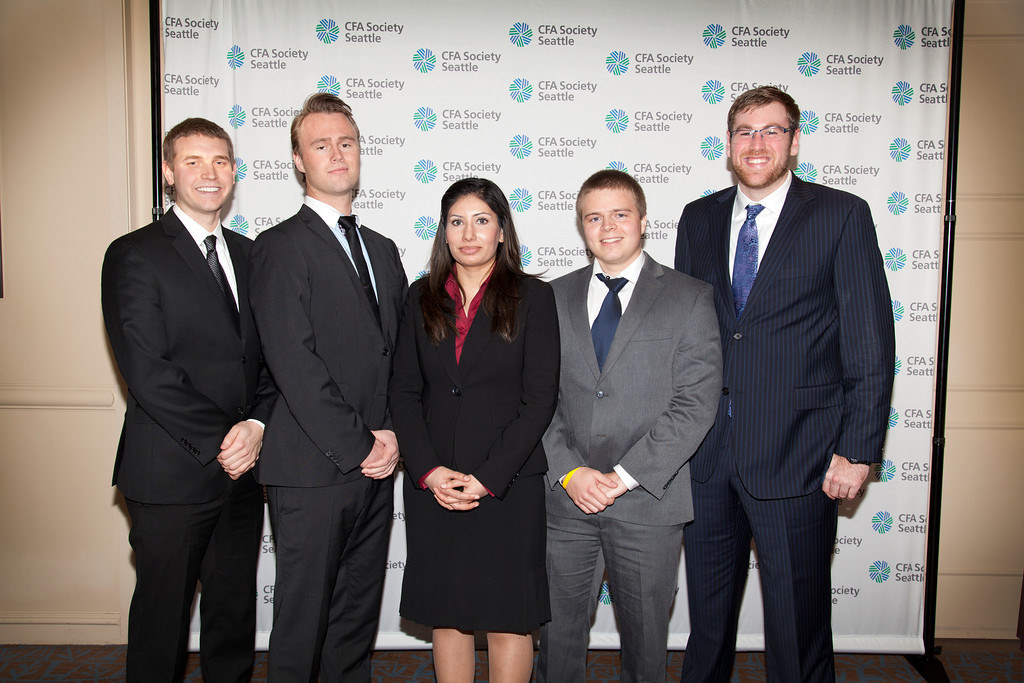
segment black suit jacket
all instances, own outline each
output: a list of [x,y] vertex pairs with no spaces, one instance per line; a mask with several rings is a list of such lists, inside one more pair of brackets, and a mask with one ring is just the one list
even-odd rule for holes
[[282,395],[268,421],[257,472],[260,483],[296,487],[334,485],[362,478],[359,465],[369,454],[375,440],[370,431],[389,427],[387,391],[400,311],[408,285],[395,242],[362,225],[360,229],[376,283],[381,323],[379,328],[351,261],[330,229],[314,211],[304,204],[296,215],[258,236],[251,253],[250,303],[262,340],[264,357]]
[[533,278],[523,278],[520,283],[520,299],[518,307],[518,333],[510,344],[491,331],[491,319],[482,306],[478,309],[463,345],[460,362],[456,364],[454,332],[435,347],[424,331],[420,298],[426,279],[415,282],[405,307],[391,386],[394,422],[407,472],[414,483],[438,465],[473,475],[496,497],[503,498],[517,476],[541,474],[548,469],[541,438],[554,412],[558,391],[559,333],[553,293],[549,285]]
[[221,494],[229,479],[216,459],[224,436],[235,423],[251,417],[265,422],[277,395],[260,359],[258,336],[247,301],[247,262],[251,241],[226,229],[223,236],[231,255],[237,283],[240,321],[237,329],[203,253],[173,211],[168,211],[160,220],[115,240],[108,248],[103,264],[101,299],[105,324],[114,356],[129,393],[123,429],[115,463],[113,480],[126,498],[146,503],[181,504],[207,502]]
[[756,498],[782,498],[807,494],[820,488],[833,453],[864,461],[880,461],[890,404],[894,362],[894,326],[888,287],[868,205],[855,195],[794,178],[775,229],[762,260],[742,316],[737,319],[732,298],[729,257],[729,238],[736,187],[693,201],[683,210],[677,237],[675,268],[713,284],[722,339],[724,366],[723,389],[715,424],[693,460],[691,477],[706,482],[729,442],[734,450],[738,472],[747,490]]

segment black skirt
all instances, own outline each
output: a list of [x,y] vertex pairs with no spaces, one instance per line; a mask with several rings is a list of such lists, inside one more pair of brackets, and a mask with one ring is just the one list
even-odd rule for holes
[[471,511],[451,511],[441,507],[430,492],[420,489],[407,475],[404,488],[407,543],[407,558],[403,582],[400,612],[404,618],[430,627],[468,630],[526,633],[551,620],[545,564],[546,525],[543,475],[517,477],[503,501],[487,496]]

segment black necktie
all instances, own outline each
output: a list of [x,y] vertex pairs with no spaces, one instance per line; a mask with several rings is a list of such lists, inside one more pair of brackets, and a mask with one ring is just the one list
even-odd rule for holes
[[236,327],[238,326],[238,309],[225,274],[219,261],[216,250],[216,243],[217,239],[215,235],[209,235],[204,240],[204,245],[206,249],[206,260],[220,289]]
[[368,267],[363,255],[356,224],[352,216],[340,215],[338,225],[344,234],[349,245],[353,262],[365,294],[374,313],[378,326],[380,326],[380,315],[378,303],[371,281]]
[[592,336],[599,369],[602,369],[613,339],[622,313],[618,293],[628,281],[626,278],[609,278],[603,274],[597,274],[596,277],[607,286],[609,290],[604,299],[600,310],[592,326]]

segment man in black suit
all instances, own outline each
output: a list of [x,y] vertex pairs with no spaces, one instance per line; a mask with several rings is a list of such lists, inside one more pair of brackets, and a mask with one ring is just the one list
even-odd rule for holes
[[201,661],[206,681],[247,681],[252,672],[256,609],[256,572],[263,515],[263,495],[250,469],[259,457],[263,428],[276,394],[260,359],[258,338],[247,301],[248,240],[220,226],[221,210],[230,199],[235,173],[232,143],[225,130],[208,120],[191,118],[170,129],[163,142],[163,174],[175,205],[158,221],[115,240],[107,250],[102,272],[102,308],[110,345],[128,390],[126,414],[114,470],[114,481],[125,498],[131,519],[130,542],[135,552],[137,580],[129,615],[127,681],[179,681],[184,672],[190,608],[198,579],[201,583]]
[[769,681],[834,681],[831,625],[831,560],[837,525],[837,500],[856,497],[872,464],[881,460],[893,379],[894,333],[889,293],[870,210],[860,197],[796,179],[787,167],[800,148],[799,109],[791,96],[773,87],[760,87],[738,96],[729,111],[727,148],[739,185],[690,203],[683,211],[676,240],[676,268],[713,284],[724,355],[724,380],[716,422],[694,458],[691,473],[695,518],[684,534],[691,631],[683,667],[682,681],[728,681],[734,660],[737,625],[752,537],[759,558]]
[[398,457],[398,443],[390,427],[387,393],[400,309],[408,285],[395,242],[363,226],[350,214],[360,168],[359,133],[349,107],[336,96],[320,92],[309,97],[291,125],[292,156],[307,193],[299,213],[259,236],[252,249],[252,310],[262,337],[264,357],[282,395],[268,421],[264,455],[258,470],[259,482],[266,484],[277,559],[273,628],[269,651],[269,678],[275,681],[325,681],[369,681],[371,652],[379,618],[392,511],[393,473]]

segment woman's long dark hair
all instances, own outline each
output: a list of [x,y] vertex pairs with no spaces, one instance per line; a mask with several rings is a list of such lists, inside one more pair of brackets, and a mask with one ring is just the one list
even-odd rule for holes
[[420,303],[424,319],[424,330],[431,341],[436,345],[456,330],[454,307],[445,289],[446,280],[456,264],[445,238],[448,217],[453,205],[464,197],[472,195],[484,201],[496,217],[504,238],[498,245],[495,261],[481,305],[491,319],[491,331],[510,343],[517,333],[517,307],[519,299],[519,281],[528,275],[523,271],[520,258],[520,245],[515,229],[509,204],[502,190],[492,181],[479,178],[466,178],[453,183],[441,198],[440,223],[432,245],[426,286],[422,292]]

